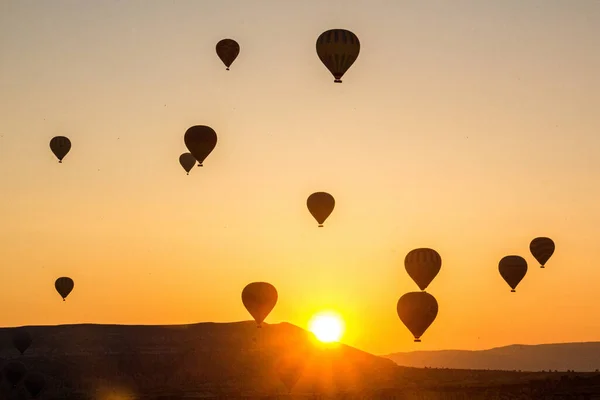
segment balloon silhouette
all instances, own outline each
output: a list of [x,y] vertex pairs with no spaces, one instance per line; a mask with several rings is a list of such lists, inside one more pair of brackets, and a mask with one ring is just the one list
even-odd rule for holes
[[55,287],[56,291],[60,294],[63,299],[64,302],[69,294],[70,294],[74,287],[74,283],[72,279],[68,277],[59,277],[55,282]]
[[521,281],[524,277],[527,271],[527,263],[525,259],[519,256],[515,255],[510,255],[503,257],[499,263],[499,271],[501,275],[511,288],[511,292],[515,292],[516,287]]
[[217,43],[216,47],[216,51],[218,56],[225,65],[227,71],[231,65],[235,60],[239,54],[240,50],[240,46],[235,40],[229,39],[223,39]]
[[409,275],[421,290],[425,290],[440,271],[442,262],[441,257],[435,250],[428,248],[419,248],[411,251],[407,254],[404,261],[406,270]]
[[20,382],[27,372],[25,365],[20,362],[12,361],[7,364],[4,368],[4,375],[5,377],[12,387],[16,387],[19,382]]
[[323,192],[317,192],[310,195],[307,200],[307,206],[311,214],[317,221],[319,227],[323,227],[323,224],[332,212],[335,206],[335,200],[331,194]]
[[179,160],[179,161],[181,165],[187,173],[188,176],[190,174],[189,173],[194,166],[195,166],[196,160],[191,153],[184,153],[180,155]]
[[208,155],[212,152],[216,145],[217,141],[217,136],[215,131],[211,127],[200,125],[189,127],[184,136],[185,144],[192,155],[199,162],[198,166],[203,166],[202,164]]
[[276,304],[278,299],[278,293],[274,286],[265,282],[255,282],[247,285],[242,292],[242,301],[245,307],[257,323],[257,324],[260,329],[262,323],[272,310]]
[[22,328],[16,330],[13,336],[13,344],[16,349],[23,355],[30,346],[32,342],[32,338],[28,331]]
[[277,362],[276,367],[277,373],[280,380],[286,387],[289,393],[290,393],[299,380],[302,375],[307,363],[307,356],[303,354],[296,356],[287,356],[283,357]]
[[342,83],[341,78],[353,64],[356,60],[360,51],[360,44],[359,40],[355,34],[347,30],[341,29],[332,29],[321,34],[318,38],[316,44],[316,49],[318,56],[322,62],[335,78],[333,82]]
[[57,136],[52,138],[50,142],[50,149],[58,159],[61,164],[63,159],[67,154],[68,154],[71,148],[71,144],[70,140],[66,137],[62,136]]
[[27,375],[25,379],[24,384],[27,390],[33,399],[37,398],[41,392],[44,388],[45,384],[45,379],[43,375],[39,373],[34,372]]
[[545,237],[539,237],[532,240],[530,244],[530,250],[532,254],[539,263],[541,268],[545,268],[545,265],[550,258],[553,254],[555,250],[555,244],[552,239]]
[[420,338],[433,322],[438,314],[438,304],[435,298],[430,294],[426,292],[409,292],[400,297],[397,304],[397,313],[400,319],[413,335],[416,342],[421,342]]

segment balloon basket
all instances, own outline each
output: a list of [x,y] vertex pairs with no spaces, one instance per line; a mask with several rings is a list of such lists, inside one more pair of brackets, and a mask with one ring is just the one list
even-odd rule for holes
[[543,265],[542,265],[539,267],[543,269],[546,267]]
[[342,80],[340,79],[334,79],[334,83],[342,83]]
[[60,163],[62,163],[62,160],[57,161]]
[[419,343],[422,341],[419,339],[415,339],[414,342]]
[[512,294],[513,293],[517,291],[514,289],[511,290]]
[[231,69],[228,67],[225,69],[228,71]]
[[324,225],[323,224],[319,224],[318,227],[322,228]]

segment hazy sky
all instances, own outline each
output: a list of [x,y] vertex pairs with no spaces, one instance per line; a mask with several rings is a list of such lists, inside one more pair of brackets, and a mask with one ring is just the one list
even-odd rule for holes
[[[600,2],[595,0],[315,1],[68,1],[0,0],[0,326],[89,322],[156,324],[250,319],[239,296],[247,282],[268,280],[279,289],[279,302],[266,322],[288,321],[304,327],[315,312],[330,308],[342,314],[348,326],[344,342],[374,353],[441,348],[481,349],[505,344],[600,340],[600,270],[597,263],[600,258]],[[441,304],[437,319],[417,345],[395,313],[399,296],[418,289],[403,267],[404,254],[416,247],[434,247],[443,257],[442,271],[428,289]],[[317,35],[330,28],[348,28],[361,39],[361,56],[338,85],[315,54]],[[194,168],[188,177],[178,163],[186,128],[199,123],[214,127],[220,140],[202,169]],[[514,294],[498,274],[498,261],[506,254],[524,255],[531,269]],[[336,197],[336,209],[321,230],[306,209],[306,197],[314,191],[328,191]],[[535,236],[551,236],[558,247],[546,270],[539,269],[527,246]],[[241,53],[228,72],[215,54],[215,43],[228,36],[240,42]],[[54,135],[69,135],[74,146],[62,165],[57,163],[47,144]],[[65,304],[54,290],[53,281],[64,274],[75,279],[75,289]]]

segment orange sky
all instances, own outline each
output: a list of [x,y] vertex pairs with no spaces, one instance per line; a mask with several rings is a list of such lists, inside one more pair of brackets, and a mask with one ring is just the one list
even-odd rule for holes
[[[600,4],[594,0],[567,2],[557,0],[383,1],[280,1],[75,2],[58,0],[51,2],[4,1],[0,6],[0,310],[0,326],[88,322],[161,324],[249,319],[239,295],[247,282],[264,280],[276,285],[281,299],[266,322],[288,321],[305,327],[312,314],[323,309],[335,309],[347,319],[345,342],[374,353],[441,348],[481,349],[504,344],[600,340],[597,300],[600,289],[599,238],[600,105]],[[414,247],[434,247],[443,257],[443,269],[427,290],[440,302],[440,313],[418,346],[396,316],[396,302],[403,293],[417,289],[404,270],[403,256]],[[315,38],[330,27],[350,29],[361,39],[361,55],[338,86],[315,54]],[[188,177],[178,164],[186,128],[201,123],[214,127],[220,140],[202,169],[194,169]],[[497,263],[506,253],[525,256],[531,268],[514,295],[498,274]],[[328,191],[336,197],[336,210],[320,230],[304,205],[313,191]],[[527,249],[534,236],[554,237],[558,247],[546,270],[539,269]],[[214,52],[215,43],[226,36],[238,40],[242,51],[228,73]],[[47,147],[51,136],[69,135],[74,148],[60,165]],[[75,279],[75,290],[64,304],[53,289],[54,279],[64,274]]]

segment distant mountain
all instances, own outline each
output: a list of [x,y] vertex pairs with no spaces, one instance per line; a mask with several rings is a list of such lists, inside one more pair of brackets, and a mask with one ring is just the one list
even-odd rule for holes
[[460,369],[473,369],[537,371],[550,370],[566,371],[570,370],[584,372],[597,371],[600,367],[600,342],[587,342],[585,343],[571,343],[532,345],[514,345],[479,351],[449,350],[439,351],[423,351],[396,353],[385,356],[401,366]]
[[302,377],[294,388],[294,392],[324,392],[340,390],[362,390],[395,386],[406,381],[401,374],[402,369],[389,360],[369,354],[345,345],[326,346],[317,342],[312,334],[291,324],[265,325],[259,330],[254,322],[234,323],[207,323],[179,326],[138,326],[82,324],[76,325],[26,327],[33,338],[32,346],[21,357],[12,344],[13,329],[0,329],[0,364],[5,364],[11,360],[20,360],[31,370],[40,371],[48,377],[50,393],[54,396],[79,393],[79,398],[108,398],[111,393],[121,399],[128,394],[141,398],[150,393],[166,397],[194,393],[196,397],[226,393],[226,399],[237,393],[287,393],[278,373],[280,364],[287,366],[282,370],[302,368]]

